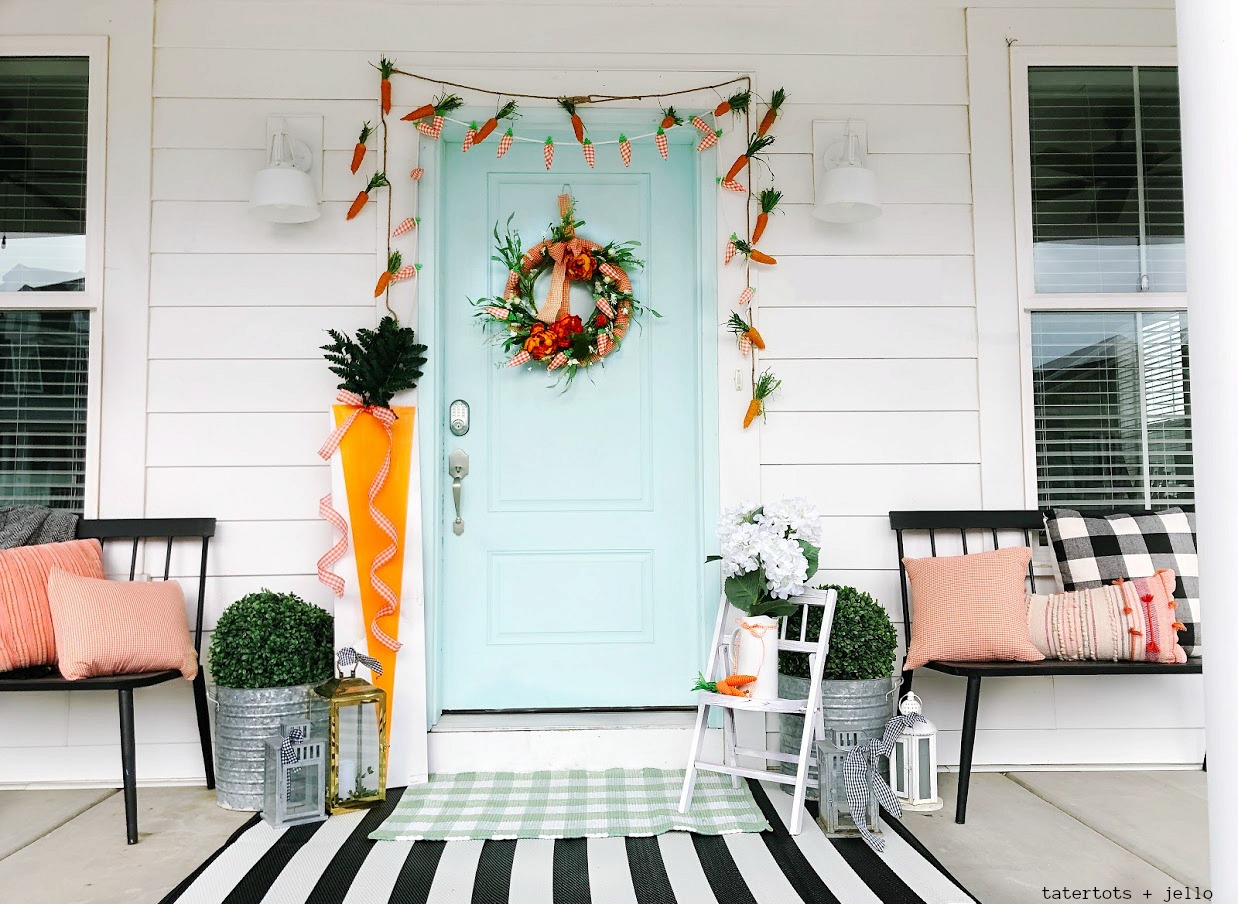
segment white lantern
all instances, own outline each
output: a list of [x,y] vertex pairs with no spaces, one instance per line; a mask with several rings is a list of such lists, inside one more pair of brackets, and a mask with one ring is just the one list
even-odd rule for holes
[[918,812],[936,811],[943,806],[937,787],[937,728],[923,716],[921,699],[910,691],[900,702],[899,711],[905,715],[921,715],[920,719],[908,726],[897,740],[889,759],[889,783],[903,809]]

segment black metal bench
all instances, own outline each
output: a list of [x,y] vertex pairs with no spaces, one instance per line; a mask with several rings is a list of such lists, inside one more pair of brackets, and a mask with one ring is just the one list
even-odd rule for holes
[[[910,645],[912,617],[909,582],[902,561],[905,554],[913,558],[923,555],[918,550],[908,554],[905,549],[905,534],[927,535],[929,556],[938,556],[939,534],[958,542],[958,548],[942,554],[951,555],[1015,545],[1034,547],[1033,539],[1043,532],[1043,513],[1033,510],[995,510],[991,511],[893,511],[889,514],[891,528],[896,531],[906,644]],[[1202,660],[1193,659],[1184,664],[1044,660],[1040,662],[929,662],[923,668],[967,679],[960,749],[959,773],[955,822],[961,824],[965,821],[982,678],[990,677],[1079,676],[1087,675],[1196,674],[1202,673]],[[1030,563],[1028,570],[1029,588],[1038,593],[1035,563]],[[903,675],[903,692],[910,689],[913,675],[905,671]],[[1054,580],[1049,576],[1040,579],[1050,583]],[[1015,540],[1003,544],[1003,537]]]
[[[199,671],[192,683],[207,789],[215,787],[211,737],[204,671],[201,667],[201,644],[209,541],[214,536],[216,523],[214,518],[186,519],[111,519],[78,521],[77,537],[98,539],[104,545],[113,540],[131,540],[129,580],[134,580],[139,572],[139,552],[145,539],[166,541],[163,581],[170,578],[173,546],[176,540],[201,541],[195,621],[193,625],[194,643],[199,659]],[[0,674],[0,691],[117,691],[119,698],[122,774],[128,844],[138,843],[133,689],[147,687],[182,678],[179,670],[67,680],[53,667],[35,667]]]

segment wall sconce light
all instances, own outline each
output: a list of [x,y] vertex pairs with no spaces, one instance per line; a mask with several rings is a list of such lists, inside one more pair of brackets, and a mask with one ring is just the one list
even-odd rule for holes
[[261,219],[276,223],[301,223],[316,220],[320,215],[318,193],[314,178],[310,174],[313,156],[310,147],[304,142],[290,135],[284,122],[281,118],[270,136],[268,161],[266,166],[255,175],[251,190],[249,210]]
[[[878,201],[876,177],[874,171],[866,165],[866,156],[860,149],[860,139],[851,121],[847,121],[841,139],[826,145],[822,152],[813,213],[816,218],[830,223],[852,223],[870,220],[881,215],[882,209]],[[825,124],[814,123],[814,138],[819,137],[816,126]]]

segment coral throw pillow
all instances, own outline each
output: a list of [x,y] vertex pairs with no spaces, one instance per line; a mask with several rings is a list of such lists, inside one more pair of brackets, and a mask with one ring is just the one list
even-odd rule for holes
[[48,581],[48,598],[56,635],[60,673],[67,679],[74,680],[98,676],[134,674],[176,669],[188,680],[196,676],[199,662],[190,638],[182,588],[177,581],[131,582],[82,577],[54,567]]
[[86,577],[104,578],[101,546],[97,540],[90,539],[20,547],[0,550],[0,672],[33,666],[54,664],[58,659],[47,593],[48,576],[53,566]]
[[934,661],[1039,661],[1045,658],[1032,642],[1027,619],[1025,578],[1032,553],[1029,547],[1009,548],[962,556],[903,559],[911,589],[912,635],[905,668],[910,670]]
[[1177,618],[1177,602],[1173,595],[1176,577],[1172,571],[1162,570],[1152,577],[1121,581],[1105,586],[1045,595],[1027,594],[1029,628],[1036,647],[1049,659],[1073,660],[1184,663],[1188,655],[1178,641],[1178,632],[1184,628]]

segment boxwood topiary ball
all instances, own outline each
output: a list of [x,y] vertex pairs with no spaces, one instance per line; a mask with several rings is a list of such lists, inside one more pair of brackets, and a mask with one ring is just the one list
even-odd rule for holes
[[[886,610],[869,594],[848,586],[826,585],[823,589],[833,589],[839,592],[823,676],[827,680],[858,680],[883,678],[892,674],[897,647],[897,634]],[[792,677],[809,678],[808,655],[803,653],[779,652],[779,671]],[[823,612],[820,607],[810,607],[807,630],[808,640],[814,641],[819,637]],[[800,623],[798,615],[788,619],[787,639],[798,640]]]
[[249,594],[229,606],[219,619],[209,647],[209,659],[213,680],[219,686],[233,688],[268,688],[320,683],[333,675],[334,639],[334,620],[331,614],[291,593],[278,593],[265,589]]

